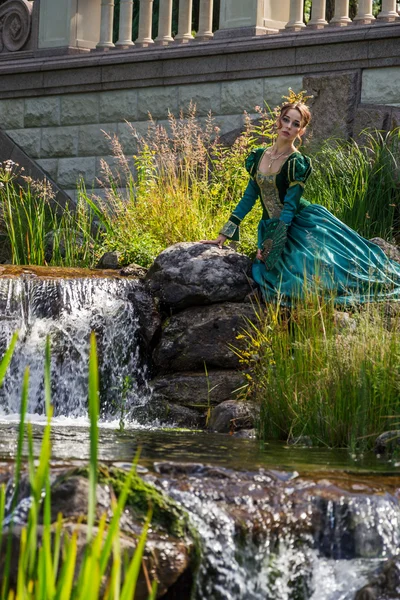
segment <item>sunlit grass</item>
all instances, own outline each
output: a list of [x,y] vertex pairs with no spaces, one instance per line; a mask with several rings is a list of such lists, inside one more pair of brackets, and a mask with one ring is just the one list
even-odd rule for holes
[[392,418],[400,413],[400,344],[399,317],[388,317],[385,306],[369,304],[344,317],[343,313],[335,312],[333,302],[310,296],[309,301],[300,303],[290,310],[269,306],[262,320],[255,326],[249,327],[247,334],[248,348],[242,355],[243,363],[249,368],[247,394],[260,405],[259,431],[261,438],[286,440],[308,435],[316,444],[332,447],[367,448],[373,446],[375,437],[393,426]]

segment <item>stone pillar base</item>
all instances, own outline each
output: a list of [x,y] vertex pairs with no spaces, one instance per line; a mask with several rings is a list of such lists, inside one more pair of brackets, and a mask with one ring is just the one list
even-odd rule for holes
[[240,27],[223,29],[217,30],[214,34],[214,39],[218,40],[221,39],[235,39],[245,37],[253,37],[263,35],[271,34],[275,34],[279,33],[279,29],[270,29],[265,27],[255,26],[246,26],[244,27]]
[[355,17],[353,21],[353,24],[356,25],[369,25],[377,20],[375,18],[372,14],[371,16],[368,16],[359,18]]
[[382,16],[378,15],[377,18],[378,23],[386,23],[397,22],[400,20],[400,16],[398,15],[384,15]]

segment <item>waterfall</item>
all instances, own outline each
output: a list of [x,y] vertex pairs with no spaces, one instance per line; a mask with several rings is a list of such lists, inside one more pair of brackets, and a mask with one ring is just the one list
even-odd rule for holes
[[28,412],[43,414],[43,388],[44,359],[46,336],[50,337],[51,353],[52,399],[56,416],[72,416],[77,417],[86,415],[88,380],[89,340],[91,331],[95,331],[97,338],[101,393],[101,413],[103,417],[118,417],[126,412],[125,406],[143,407],[149,399],[149,391],[147,387],[146,359],[140,340],[140,328],[138,311],[134,301],[135,291],[140,281],[107,277],[38,277],[31,272],[15,277],[0,278],[0,353],[4,352],[14,332],[19,331],[19,337],[13,358],[0,393],[0,412],[3,416],[19,413],[22,378],[26,367],[30,368],[29,399]]

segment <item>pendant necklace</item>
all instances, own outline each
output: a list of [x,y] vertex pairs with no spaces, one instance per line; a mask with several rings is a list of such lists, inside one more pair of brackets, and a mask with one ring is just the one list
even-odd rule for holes
[[271,169],[272,163],[286,154],[289,152],[285,151],[280,154],[278,154],[273,157],[272,157],[271,153],[269,156],[270,162],[268,168],[269,169]]

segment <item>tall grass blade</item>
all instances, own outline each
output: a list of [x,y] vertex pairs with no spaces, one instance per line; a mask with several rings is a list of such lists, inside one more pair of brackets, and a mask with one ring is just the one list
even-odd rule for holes
[[151,521],[152,513],[152,509],[149,509],[149,511],[139,539],[137,547],[129,565],[127,572],[125,574],[125,578],[123,588],[122,588],[120,600],[131,600],[134,594],[138,577],[140,572],[142,559],[146,542],[148,529]]
[[88,540],[90,540],[95,517],[96,503],[97,467],[98,445],[98,428],[99,406],[99,390],[98,369],[97,348],[95,335],[93,331],[90,340],[89,377],[89,399],[90,435],[90,454],[89,477],[88,523]]

